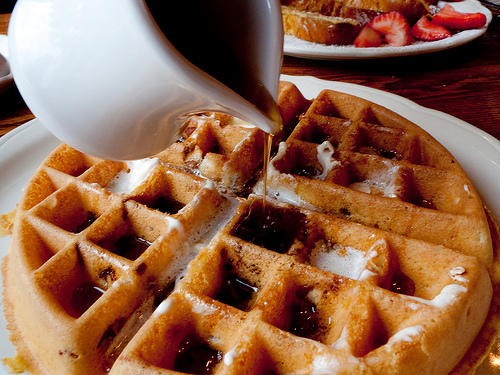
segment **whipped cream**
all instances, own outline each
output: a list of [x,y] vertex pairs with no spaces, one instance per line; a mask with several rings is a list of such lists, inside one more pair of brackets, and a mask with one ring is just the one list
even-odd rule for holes
[[342,276],[357,280],[359,280],[366,267],[367,261],[365,252],[358,250],[353,247],[336,244],[330,247],[323,241],[318,241],[315,248],[311,251],[310,264],[313,266],[326,271]]
[[172,297],[161,302],[154,312],[154,316],[156,317],[164,314],[168,312],[173,306],[174,302],[174,298]]
[[398,175],[397,172],[399,171],[400,167],[396,165],[393,165],[386,161],[384,161],[387,167],[386,171],[379,171],[378,173],[374,173],[369,179],[362,181],[353,183],[349,186],[351,189],[367,193],[372,193],[372,190],[376,190],[382,193],[382,196],[387,197],[393,198],[397,197],[396,190],[396,179]]
[[463,276],[462,275],[466,273],[466,270],[462,267],[455,267],[449,271],[449,274],[452,279],[459,282],[466,282],[469,280]]
[[406,341],[406,342],[410,342],[424,330],[424,327],[421,325],[415,325],[417,326],[408,327],[404,329],[403,329],[392,336],[389,340],[388,344],[393,345],[399,342]]
[[126,164],[129,170],[120,172],[106,187],[107,190],[120,195],[125,195],[130,193],[138,187],[141,183],[145,181],[151,172],[159,163],[159,158],[146,158],[148,159],[143,159],[131,161],[127,161]]
[[332,375],[337,374],[337,372],[340,368],[340,364],[338,360],[334,357],[320,356],[316,356],[313,361],[312,365],[314,366],[312,370],[311,375]]
[[422,298],[411,296],[405,296],[405,298],[412,299],[419,302],[432,306],[440,308],[443,308],[449,305],[458,298],[458,295],[467,291],[467,289],[461,285],[455,284],[449,284],[443,288],[439,294],[431,300],[427,300]]
[[177,219],[167,216],[166,218],[168,225],[168,233],[170,233],[173,229],[177,230],[178,234],[183,235],[184,233],[184,227],[182,223]]
[[339,165],[340,161],[336,160],[333,155],[334,155],[334,148],[329,141],[326,141],[317,147],[317,154],[318,160],[322,166],[323,172],[319,175],[313,178],[324,181],[327,176],[334,166]]
[[224,355],[223,360],[224,364],[228,366],[232,364],[234,361],[234,360],[238,355],[239,354],[237,350],[236,351],[237,346],[234,346],[231,350]]
[[287,149],[287,144],[284,142],[280,142],[277,153],[269,164],[268,169],[268,175],[279,175],[280,173],[276,169],[274,166],[274,162],[280,160],[285,156]]

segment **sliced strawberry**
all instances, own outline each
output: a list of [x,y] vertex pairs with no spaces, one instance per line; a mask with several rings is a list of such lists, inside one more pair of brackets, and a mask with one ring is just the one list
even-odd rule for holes
[[464,30],[481,28],[486,24],[487,20],[484,14],[479,12],[475,13],[464,13],[457,11],[449,4],[445,4],[441,10],[435,15],[431,22],[436,25],[441,26],[451,31],[458,30]]
[[411,36],[410,26],[404,16],[398,12],[388,12],[376,16],[368,25],[381,34],[382,34],[384,40],[389,44],[393,46],[403,46],[411,44],[412,40],[412,34]]
[[443,39],[451,36],[451,32],[442,26],[436,25],[430,22],[428,18],[424,14],[411,29],[412,36],[417,39],[428,41],[433,41]]
[[357,47],[379,47],[382,43],[382,35],[366,24],[361,30],[354,41],[354,45]]

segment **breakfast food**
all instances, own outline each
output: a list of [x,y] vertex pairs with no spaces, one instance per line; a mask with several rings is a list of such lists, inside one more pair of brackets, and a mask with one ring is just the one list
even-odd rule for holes
[[398,12],[406,19],[415,22],[423,15],[427,13],[429,5],[426,1],[420,0],[379,1],[361,0],[346,0],[342,1],[334,0],[311,1],[297,0],[281,0],[284,26],[285,33],[308,41],[325,44],[352,44],[357,34],[371,19],[382,13]]
[[436,7],[437,2],[421,0],[373,1],[347,0],[343,1],[315,0],[281,0],[282,7],[284,30],[286,34],[311,42],[328,45],[353,45],[357,47],[378,47],[382,45],[388,45],[398,47],[409,45],[414,41],[433,41],[451,37],[454,32],[472,29],[479,29],[487,23],[487,18],[482,12],[466,13],[457,11],[449,4],[440,5],[442,9]]
[[334,17],[328,16],[318,13],[310,13],[305,11],[301,11],[292,7],[282,6],[283,24],[285,34],[292,35],[304,40],[329,45],[344,45],[352,43],[361,29],[361,23],[352,18]]
[[35,373],[88,374],[161,374],[188,373],[247,374],[448,373],[468,373],[484,356],[497,332],[498,302],[492,294],[498,287],[496,237],[491,238],[488,217],[471,182],[453,157],[427,133],[399,115],[366,100],[331,91],[323,91],[311,102],[293,84],[282,82],[278,103],[285,126],[275,137],[265,192],[262,171],[265,134],[222,114],[211,113],[192,117],[180,141],[154,157],[134,162],[111,162],[88,156],[62,144],[42,164],[29,183],[17,208],[10,250],[3,264],[5,314],[22,364]]

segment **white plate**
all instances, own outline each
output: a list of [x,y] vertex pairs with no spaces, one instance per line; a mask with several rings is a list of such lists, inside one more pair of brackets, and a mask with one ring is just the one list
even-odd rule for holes
[[8,37],[5,35],[0,35],[0,93],[7,90],[8,88],[12,87],[14,83],[8,60],[9,53],[8,52]]
[[[496,139],[480,130],[452,116],[420,106],[404,98],[382,91],[358,85],[321,80],[305,76],[282,76],[281,79],[295,83],[306,97],[313,98],[323,89],[332,89],[361,97],[382,105],[406,117],[428,131],[452,152],[473,179],[482,196],[495,215],[500,218],[500,197],[497,193],[500,182],[500,142]],[[36,119],[0,138],[0,214],[8,212],[14,208],[22,193],[22,189],[38,166],[44,159],[59,143]],[[14,350],[8,339],[8,334],[3,316],[1,316],[0,333],[0,358],[14,355]],[[9,238],[0,239],[0,258],[7,254]],[[8,375],[7,370],[0,365],[0,375]],[[481,374],[491,374],[496,373],[489,370]]]
[[[305,58],[327,60],[346,60],[369,59],[408,56],[440,51],[456,47],[468,43],[484,34],[492,19],[492,13],[476,0],[463,0],[465,1],[449,3],[458,11],[470,13],[480,12],[485,14],[487,18],[487,23],[482,29],[466,30],[458,33],[449,38],[431,42],[417,41],[410,45],[401,47],[394,47],[386,45],[380,47],[364,48],[357,48],[353,45],[342,46],[330,45],[324,45],[305,41],[289,35],[285,35],[284,44],[284,54],[286,55]],[[443,2],[438,5],[442,6]]]

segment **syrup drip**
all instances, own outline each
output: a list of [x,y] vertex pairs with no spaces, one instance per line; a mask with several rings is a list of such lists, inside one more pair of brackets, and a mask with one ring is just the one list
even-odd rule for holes
[[222,352],[213,348],[194,334],[189,334],[180,345],[175,360],[174,367],[174,371],[192,374],[211,374],[216,366],[223,358]]
[[249,311],[251,307],[251,302],[259,289],[248,281],[234,274],[230,274],[221,286],[221,289],[215,297],[216,300],[244,311]]
[[116,254],[126,258],[130,260],[135,260],[146,251],[146,249],[152,244],[145,239],[138,236],[132,235],[128,235],[120,238],[109,250]]
[[315,304],[307,298],[307,295],[311,289],[310,287],[303,287],[296,292],[297,301],[296,302],[292,309],[292,315],[288,331],[293,334],[298,336],[316,340],[320,338],[323,328],[321,325],[319,312]]
[[76,317],[80,317],[87,310],[103,295],[105,291],[95,284],[91,282],[86,282],[77,286],[74,291],[72,295],[70,303],[73,310],[76,314]]
[[407,276],[399,272],[394,274],[391,281],[390,290],[395,293],[413,296],[415,292],[415,285],[413,281]]
[[265,223],[265,219],[267,190],[268,166],[269,167],[271,152],[272,146],[272,142],[274,135],[269,133],[267,137],[264,141],[264,148],[263,179],[263,186],[262,209],[262,226],[264,227]]

